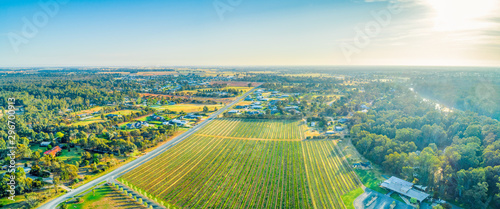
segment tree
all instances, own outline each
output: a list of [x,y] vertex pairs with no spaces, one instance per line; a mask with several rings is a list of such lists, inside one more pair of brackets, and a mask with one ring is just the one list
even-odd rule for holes
[[41,156],[39,151],[35,151],[31,156],[32,160],[35,160],[33,161],[38,162],[40,160]]
[[64,136],[65,135],[61,132],[57,132],[55,136],[56,137],[59,139],[62,139]]
[[37,195],[33,193],[29,193],[31,194],[27,194],[23,195],[25,196],[25,201],[29,206],[31,208],[35,208],[39,203],[39,199]]
[[207,106],[204,106],[203,108],[203,112],[207,113],[209,110]]
[[53,182],[56,194],[58,193],[58,186],[60,183],[60,177],[54,177]]
[[[67,203],[65,202],[63,203],[60,205],[59,205],[58,209],[68,209],[69,207]],[[79,202],[78,200],[77,202]]]

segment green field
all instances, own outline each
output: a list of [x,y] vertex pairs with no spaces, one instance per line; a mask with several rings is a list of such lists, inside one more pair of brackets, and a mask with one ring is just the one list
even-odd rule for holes
[[[122,176],[119,180],[128,184],[134,189],[144,191],[148,194],[173,206],[184,208],[345,208],[341,196],[358,187],[359,183],[355,179],[355,175],[338,153],[335,141],[295,141],[273,140],[250,140],[243,138],[250,136],[261,136],[247,132],[238,132],[240,135],[233,134],[237,138],[229,138],[227,133],[236,132],[235,128],[229,129],[215,122],[232,123],[236,121],[225,120],[216,120],[202,131],[215,130],[210,133],[217,136],[193,135],[159,156]],[[283,129],[274,128],[263,136],[278,136]],[[297,132],[299,126],[293,125],[284,136],[291,136],[290,132]],[[295,124],[299,122],[281,122],[282,127],[288,127],[282,124]],[[257,124],[268,125],[263,121],[251,121]],[[280,122],[276,121],[267,121],[275,125]],[[244,124],[249,121],[237,121]],[[260,129],[251,129],[256,133]]]
[[301,121],[295,120],[296,121],[288,120],[275,120],[253,119],[233,119],[229,118],[227,119],[218,119],[213,121],[210,126],[207,126],[196,133],[200,135],[211,136],[218,136],[238,138],[258,139],[288,140],[301,140],[305,138],[304,131],[301,124]]
[[118,208],[122,209],[143,208],[147,208],[141,205],[140,205],[133,200],[119,192],[110,186],[105,185],[101,187],[96,189],[95,190],[95,194],[91,191],[81,197],[82,201],[81,203],[75,203],[72,201],[68,204],[68,208],[85,209],[85,208],[102,209]]

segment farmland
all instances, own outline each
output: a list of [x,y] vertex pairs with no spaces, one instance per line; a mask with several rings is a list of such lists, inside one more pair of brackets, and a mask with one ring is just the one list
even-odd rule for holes
[[345,208],[340,196],[359,187],[354,174],[340,156],[333,141],[299,141],[303,137],[299,121],[255,120],[217,119],[201,130],[157,157],[120,177],[119,181],[124,182],[131,187],[159,199],[172,206],[186,208]]
[[275,140],[301,140],[305,138],[302,127],[301,121],[283,120],[244,119],[243,119],[218,119],[213,121],[211,125],[203,128],[196,133],[200,135],[217,136],[237,138],[268,140],[270,139]]

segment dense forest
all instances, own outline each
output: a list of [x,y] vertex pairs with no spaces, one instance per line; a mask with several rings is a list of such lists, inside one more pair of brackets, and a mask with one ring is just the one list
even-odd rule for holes
[[366,86],[367,90],[361,101],[368,97],[373,98],[373,108],[366,113],[358,112],[353,115],[351,132],[354,143],[359,152],[374,162],[381,165],[387,171],[415,183],[429,186],[435,194],[457,201],[464,202],[471,208],[484,208],[491,202],[500,208],[500,139],[500,124],[497,120],[468,111],[441,112],[435,109],[433,102],[423,101],[420,97],[403,85],[380,83],[374,83]]

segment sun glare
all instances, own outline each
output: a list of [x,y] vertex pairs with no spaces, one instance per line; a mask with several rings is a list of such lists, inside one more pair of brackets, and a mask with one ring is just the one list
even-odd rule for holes
[[488,23],[484,19],[491,15],[498,9],[499,3],[495,0],[478,0],[474,1],[468,0],[424,0],[436,13],[435,20],[435,29],[441,31],[446,31],[469,30],[488,27]]

